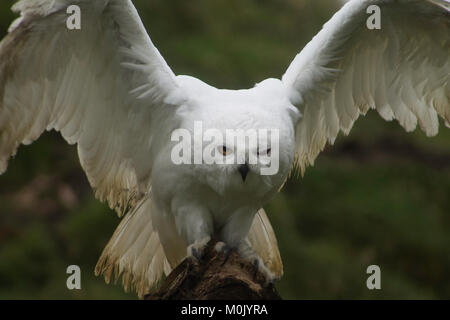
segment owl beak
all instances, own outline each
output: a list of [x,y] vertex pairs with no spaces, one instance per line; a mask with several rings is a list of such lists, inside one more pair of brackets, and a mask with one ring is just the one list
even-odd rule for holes
[[245,164],[243,164],[238,167],[238,170],[241,175],[243,182],[245,182],[247,175],[249,171],[249,167],[247,163]]

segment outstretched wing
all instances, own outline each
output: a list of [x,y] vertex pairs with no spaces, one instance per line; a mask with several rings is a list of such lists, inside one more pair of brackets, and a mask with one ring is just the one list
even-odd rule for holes
[[[178,84],[174,75],[150,40],[134,7],[131,0],[22,0],[12,8],[22,15],[10,28],[10,32],[0,43],[0,174],[6,170],[9,157],[14,154],[21,143],[29,144],[39,137],[44,130],[56,129],[71,144],[77,143],[80,161],[98,198],[105,200],[120,213],[136,203],[150,187],[149,180],[155,146],[154,137],[162,128],[176,126],[172,116],[174,107],[183,102],[184,94]],[[81,30],[68,30],[67,20],[70,16],[67,9],[71,4],[79,7],[81,15]]]
[[[356,119],[370,109],[376,109],[383,118],[389,121],[395,119],[408,131],[414,130],[418,122],[422,130],[430,136],[437,134],[439,124],[438,115],[450,124],[450,57],[450,3],[446,0],[351,0],[332,18],[294,60],[281,80],[287,87],[291,103],[297,106],[302,116],[296,127],[296,142],[297,164],[303,173],[307,165],[312,165],[316,157],[323,149],[327,141],[332,144],[340,131],[348,134]],[[378,8],[380,13],[381,29],[368,29],[373,22],[376,28]]]

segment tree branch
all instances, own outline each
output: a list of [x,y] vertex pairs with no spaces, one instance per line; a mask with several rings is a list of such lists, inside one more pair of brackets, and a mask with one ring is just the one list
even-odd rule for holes
[[145,300],[181,300],[188,299],[211,300],[223,299],[224,300],[276,300],[281,299],[273,286],[274,285],[264,286],[264,276],[258,272],[255,266],[242,259],[236,251],[232,251],[227,259],[223,253],[217,253],[214,247],[216,240],[211,240],[207,247],[203,258],[200,264],[190,259],[186,259],[176,268],[171,272],[156,292],[151,293],[145,296]]

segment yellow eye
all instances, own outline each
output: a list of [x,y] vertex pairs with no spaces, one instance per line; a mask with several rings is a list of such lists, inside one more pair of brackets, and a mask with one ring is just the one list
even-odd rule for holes
[[229,151],[226,146],[221,146],[220,148],[219,146],[219,151],[222,155],[226,156],[229,152]]

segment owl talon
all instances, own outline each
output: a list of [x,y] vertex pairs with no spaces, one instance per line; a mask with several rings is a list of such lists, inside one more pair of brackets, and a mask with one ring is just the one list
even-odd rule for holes
[[256,280],[257,274],[259,270],[259,261],[260,260],[256,259],[253,261],[253,265],[255,269],[254,271],[253,278],[255,280]]
[[221,266],[225,265],[229,258],[231,254],[231,248],[225,243],[220,241],[216,243],[215,247],[215,251],[224,255],[225,257],[224,261],[222,262]]
[[192,256],[198,260],[199,262],[201,259],[201,257],[198,250],[196,248],[192,248]]
[[187,257],[192,259],[196,261],[198,263],[200,263],[204,255],[206,246],[210,240],[210,237],[206,237],[202,239],[197,241],[196,241],[187,248]]
[[265,265],[262,259],[258,255],[250,246],[243,242],[238,248],[240,254],[243,259],[248,261],[254,266],[255,270],[254,269],[253,279],[256,280],[259,272],[263,276],[264,280],[264,285],[267,286],[274,283],[275,279],[276,279],[274,275]]
[[225,254],[225,258],[222,264],[221,265],[221,266],[225,265],[229,258],[231,254],[231,249],[227,249],[224,253]]

